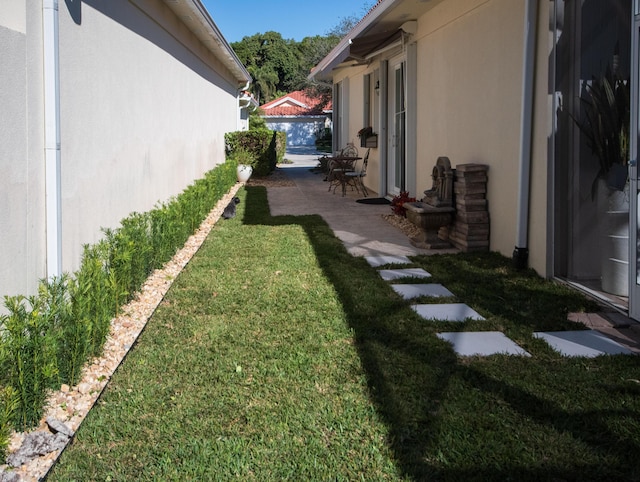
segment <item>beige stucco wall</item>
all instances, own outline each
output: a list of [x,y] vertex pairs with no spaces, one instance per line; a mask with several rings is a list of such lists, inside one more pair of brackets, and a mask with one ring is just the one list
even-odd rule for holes
[[419,190],[430,187],[430,175],[437,156],[448,156],[453,165],[475,162],[489,165],[488,199],[491,222],[490,248],[510,256],[515,244],[521,99],[523,1],[505,0],[468,0],[460,2],[444,2],[420,19],[416,38],[418,42],[418,132],[421,139],[417,147],[417,173]]
[[[102,237],[101,227],[117,227],[121,219],[135,211],[145,211],[181,192],[185,187],[224,160],[224,133],[236,130],[238,81],[181,22],[161,0],[86,0],[82,2],[59,2],[62,226],[63,270],[69,272],[78,268],[83,244],[95,242]],[[11,0],[11,15],[0,16],[0,51],[2,59],[0,100],[3,110],[0,127],[0,223],[3,248],[0,252],[0,295],[35,293],[39,279],[46,276],[46,268],[43,106],[42,3],[29,0]]]
[[0,239],[0,296],[34,293],[39,279],[45,276],[44,172],[44,157],[43,144],[41,35],[42,29],[41,9],[36,2],[25,0],[9,0],[0,14],[0,45],[2,64],[0,71],[0,105],[3,111],[0,120]]
[[[417,42],[417,102],[407,106],[417,110],[416,196],[421,197],[424,190],[432,187],[431,172],[438,156],[448,156],[453,164],[480,163],[489,165],[488,199],[491,222],[490,249],[511,257],[516,243],[519,167],[521,132],[521,108],[525,2],[521,0],[461,0],[442,2],[418,19],[418,30],[409,42]],[[530,265],[543,276],[547,274],[547,139],[550,116],[547,93],[548,63],[548,2],[540,2],[536,70],[536,85],[529,234]],[[336,70],[334,80],[350,76],[350,133],[353,137],[360,126],[362,113],[362,74],[370,72],[394,52],[389,52],[366,67],[354,67]],[[378,188],[378,179],[370,176],[366,183],[374,189]],[[375,153],[373,173],[379,171],[379,154]]]

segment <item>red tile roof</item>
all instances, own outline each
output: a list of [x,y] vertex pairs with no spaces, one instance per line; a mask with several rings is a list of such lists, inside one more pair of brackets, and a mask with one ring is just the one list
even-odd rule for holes
[[299,90],[288,94],[280,98],[269,102],[261,106],[265,116],[301,116],[322,115],[331,111],[332,105],[331,101],[323,108],[319,107],[320,99],[307,96],[304,91]]

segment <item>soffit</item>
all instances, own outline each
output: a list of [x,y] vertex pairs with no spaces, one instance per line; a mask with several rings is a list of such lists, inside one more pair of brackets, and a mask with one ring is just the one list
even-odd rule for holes
[[[416,20],[427,12],[446,0],[380,0],[369,12],[341,41],[312,71],[309,78],[330,79],[334,69],[347,60],[360,58],[398,39],[394,37],[405,22]],[[371,45],[364,47],[362,46],[371,40]],[[381,41],[379,45],[375,45],[376,39]],[[352,52],[353,43],[355,47]]]

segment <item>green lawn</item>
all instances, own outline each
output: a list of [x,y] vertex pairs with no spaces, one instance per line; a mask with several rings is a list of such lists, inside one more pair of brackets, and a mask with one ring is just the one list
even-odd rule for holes
[[[510,261],[494,254],[418,257],[412,259],[488,320],[461,324],[424,322],[408,307],[363,259],[351,257],[319,216],[270,218],[264,188],[255,187],[240,191],[241,202],[236,219],[220,222],[176,282],[49,477],[48,481],[108,480],[640,480],[640,359],[630,356],[564,359],[530,335],[537,329],[579,328],[565,321],[567,311],[594,308],[586,299],[560,286],[537,278],[532,272],[516,273],[510,269]],[[532,354],[532,358],[499,356],[460,359],[434,333],[464,329],[500,329]]]

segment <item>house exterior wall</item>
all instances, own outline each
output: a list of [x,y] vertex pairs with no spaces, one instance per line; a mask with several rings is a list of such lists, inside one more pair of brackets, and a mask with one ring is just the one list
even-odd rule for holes
[[509,256],[515,245],[516,235],[519,162],[523,37],[524,1],[503,0],[479,1],[468,0],[461,2],[444,2],[418,21],[418,87],[417,131],[421,140],[417,146],[417,175],[419,193],[431,186],[431,171],[438,156],[449,156],[453,166],[471,162],[489,165],[488,201],[491,220],[490,248]]
[[0,20],[0,48],[3,64],[0,70],[0,105],[3,111],[0,120],[0,233],[0,296],[22,294],[33,292],[38,280],[45,276],[44,161],[42,94],[42,21],[41,6],[27,0],[11,0],[3,5]]
[[[420,199],[424,190],[432,187],[431,172],[438,156],[448,156],[453,166],[466,163],[480,163],[489,165],[488,199],[491,222],[490,249],[511,257],[516,241],[519,167],[521,132],[522,78],[525,8],[525,0],[461,0],[442,2],[417,19],[418,29],[408,42],[417,42],[417,101],[415,106],[409,103],[407,109],[416,108],[416,193],[410,192]],[[548,201],[547,182],[548,162],[547,139],[551,113],[547,94],[549,45],[548,32],[548,2],[540,1],[539,13],[534,115],[534,126],[529,234],[530,266],[543,275],[550,274],[547,264]],[[349,137],[357,141],[356,135],[362,116],[362,76],[379,68],[382,62],[399,53],[393,50],[384,53],[368,66],[356,66],[334,70],[334,84],[349,76],[350,96],[348,102],[350,121]],[[381,149],[373,149],[366,185],[376,190],[379,186]]]
[[[62,231],[62,269],[70,273],[79,267],[83,244],[95,242],[102,237],[101,228],[116,227],[129,213],[145,211],[181,192],[185,187],[224,160],[224,133],[237,129],[237,80],[219,60],[194,36],[161,0],[86,0],[82,2],[59,2]],[[11,111],[11,116],[2,115],[0,133],[0,222],[3,248],[0,252],[0,295],[34,293],[39,279],[46,276],[44,181],[42,74],[42,2],[11,0],[19,14],[25,12],[24,33],[0,25],[0,49],[10,68],[0,72],[3,87],[0,98]]]

